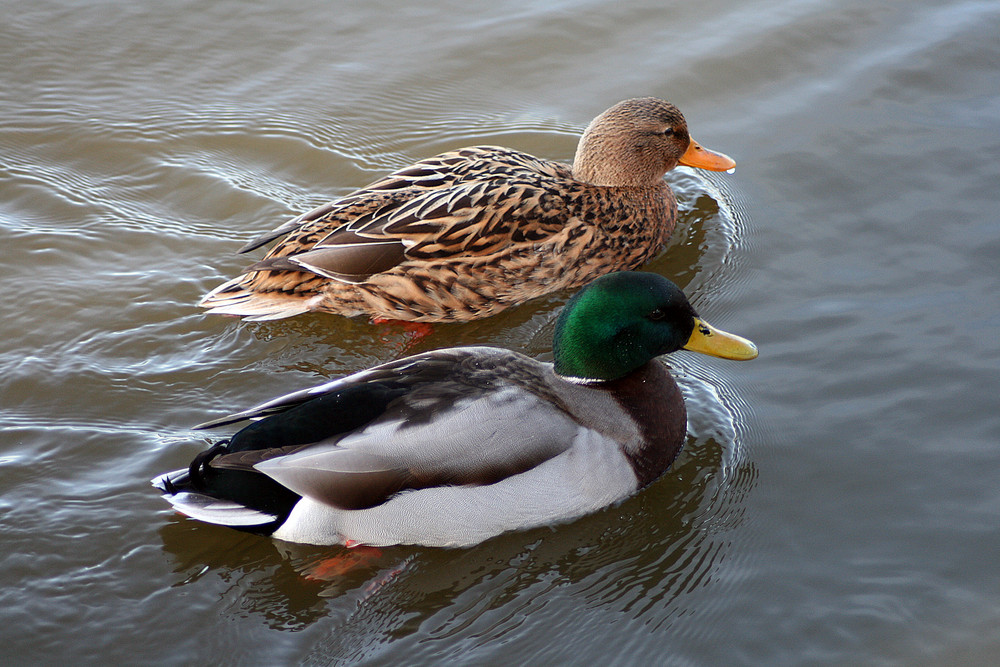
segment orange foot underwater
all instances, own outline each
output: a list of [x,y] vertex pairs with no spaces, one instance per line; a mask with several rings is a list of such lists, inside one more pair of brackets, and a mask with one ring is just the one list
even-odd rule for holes
[[433,333],[434,329],[432,323],[398,320],[377,317],[371,319],[371,323],[380,326],[380,337],[383,342],[389,343],[393,342],[394,334],[398,332],[402,332],[403,341],[394,343],[399,354],[405,353],[420,341]]
[[331,581],[359,568],[371,565],[382,556],[381,550],[374,547],[348,545],[349,551],[322,559],[303,570],[303,575],[307,580],[318,581]]

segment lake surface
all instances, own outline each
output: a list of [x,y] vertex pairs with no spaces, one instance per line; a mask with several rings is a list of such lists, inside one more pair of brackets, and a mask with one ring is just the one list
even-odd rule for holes
[[[867,1],[535,2],[512,8],[463,2],[396,3],[16,2],[4,0],[0,42],[0,286],[0,662],[7,664],[255,664],[976,665],[996,662],[1000,647],[1000,417],[998,402],[1000,310],[1000,3]],[[259,232],[419,158],[464,145],[495,143],[568,162],[588,120],[619,100],[644,94],[667,98],[681,107],[697,140],[738,160],[735,174],[670,173],[683,216],[668,249],[647,267],[679,282],[707,320],[757,342],[761,358],[743,365],[679,354],[672,363],[690,403],[690,442],[670,473],[626,503],[567,524],[503,536],[469,549],[392,548],[341,573],[324,562],[344,550],[296,546],[182,519],[171,512],[147,480],[186,463],[213,438],[191,425],[412,351],[461,344],[498,344],[548,360],[554,318],[569,295],[559,293],[478,323],[442,326],[415,343],[401,329],[321,314],[261,325],[204,315],[195,305],[200,296],[250,262],[234,251]]]

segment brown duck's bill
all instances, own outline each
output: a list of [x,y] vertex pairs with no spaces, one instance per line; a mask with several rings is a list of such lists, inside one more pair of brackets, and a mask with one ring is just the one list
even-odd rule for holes
[[679,159],[679,163],[683,165],[713,171],[726,171],[735,168],[735,161],[726,155],[703,148],[697,142],[692,139],[687,150]]
[[750,360],[758,357],[758,350],[754,343],[741,337],[720,330],[713,327],[699,318],[695,318],[695,327],[684,349],[722,358],[734,360]]

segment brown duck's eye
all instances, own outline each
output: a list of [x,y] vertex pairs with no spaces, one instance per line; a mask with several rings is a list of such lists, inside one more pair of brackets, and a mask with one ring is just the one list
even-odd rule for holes
[[666,137],[670,137],[674,135],[674,129],[672,128],[667,128],[661,133]]

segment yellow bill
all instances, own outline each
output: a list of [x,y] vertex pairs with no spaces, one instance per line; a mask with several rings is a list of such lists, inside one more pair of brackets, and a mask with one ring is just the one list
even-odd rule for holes
[[695,327],[684,349],[697,352],[711,356],[734,360],[750,360],[758,357],[758,350],[754,343],[744,338],[723,331],[713,327],[699,318],[695,318]]

